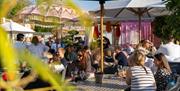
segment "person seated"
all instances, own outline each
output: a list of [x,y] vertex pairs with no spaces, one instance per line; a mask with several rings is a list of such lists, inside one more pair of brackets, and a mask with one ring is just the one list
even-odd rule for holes
[[155,48],[153,43],[151,41],[147,40],[141,40],[139,44],[138,45],[137,49],[140,50],[142,50],[146,56],[145,62],[145,66],[149,67],[153,72],[154,73],[156,69],[155,70],[154,65],[153,60],[154,62],[153,57],[153,56],[156,52],[156,48]]
[[171,78],[170,74],[171,76],[171,70],[169,65],[167,59],[164,54],[160,53],[158,55],[157,53],[154,57],[154,64],[156,65],[157,69],[157,70],[154,76],[156,81],[157,89],[157,91],[165,91],[168,84],[170,78]]
[[61,73],[65,68],[63,64],[62,64],[58,55],[56,54],[54,54],[52,60],[50,60],[49,65],[52,70],[57,73]]
[[78,58],[77,55],[77,53],[76,53],[73,45],[68,45],[65,52],[64,56],[67,61],[67,70],[66,75],[67,77],[71,77],[72,70],[73,72],[75,69],[75,64]]
[[107,74],[113,74],[117,72],[117,67],[115,61],[113,60],[112,53],[110,49],[107,49],[106,51],[106,55],[104,57],[104,73]]
[[113,60],[115,60],[116,64],[118,64],[118,60],[116,59],[117,53],[118,55],[121,51],[121,47],[120,46],[116,46],[113,53]]
[[85,55],[85,51],[83,50],[79,50],[78,53],[78,60],[76,62],[77,71],[78,71],[77,75],[78,75],[75,80],[75,81],[82,80],[86,80],[88,76],[88,74],[86,70],[87,70],[87,61]]
[[145,55],[143,51],[141,50],[135,50],[133,54],[132,55],[133,65],[127,69],[126,74],[126,82],[129,86],[130,84],[130,91],[155,91],[156,89],[156,85],[154,77],[152,72],[149,67],[144,66],[146,56]]
[[65,51],[65,49],[63,48],[59,48],[58,51],[58,53],[57,53],[60,59],[60,62],[65,66],[63,67],[67,67],[67,63],[68,65],[66,58],[64,57]]
[[100,63],[101,59],[100,48],[97,49],[96,48],[93,52],[93,55],[92,66],[95,70],[95,72],[99,72],[100,70]]
[[128,55],[126,51],[119,51],[121,52],[117,53],[115,57],[118,62],[118,66],[119,65],[123,67],[128,66]]
[[85,73],[87,66],[87,60],[85,60],[85,58],[83,50],[79,50],[78,53],[78,60],[77,58],[76,64],[77,68],[81,71],[84,71]]

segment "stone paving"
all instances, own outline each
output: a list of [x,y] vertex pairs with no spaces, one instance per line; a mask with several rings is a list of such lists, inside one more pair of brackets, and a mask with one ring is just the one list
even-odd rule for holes
[[80,81],[74,84],[76,87],[77,85],[77,91],[124,91],[124,89],[128,87],[125,83],[125,81],[121,80],[120,82],[120,78],[114,77],[104,77],[103,82],[104,83],[100,84],[95,83],[95,79],[93,78],[89,79],[85,81]]

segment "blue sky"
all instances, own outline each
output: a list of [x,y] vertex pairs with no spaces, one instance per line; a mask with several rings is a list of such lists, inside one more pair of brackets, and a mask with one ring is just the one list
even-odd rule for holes
[[[95,10],[99,9],[99,2],[97,1],[92,1],[78,0],[73,0],[78,6],[84,10]],[[31,0],[29,1],[35,2],[35,0]]]
[[79,0],[74,0],[75,3],[81,8],[85,10],[95,10],[99,8],[99,2],[95,1],[91,1]]

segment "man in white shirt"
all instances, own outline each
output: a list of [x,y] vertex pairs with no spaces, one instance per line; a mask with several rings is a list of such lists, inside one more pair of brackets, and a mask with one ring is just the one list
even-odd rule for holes
[[[170,36],[169,41],[167,44],[163,45],[160,46],[157,52],[158,53],[163,53],[165,55],[167,55],[165,56],[169,59],[168,60],[173,62],[174,61],[178,59],[180,59],[180,46],[175,44],[174,43],[174,39],[175,38],[171,37]],[[179,61],[180,63],[180,60]]]
[[179,69],[180,65],[180,46],[175,44],[174,43],[174,39],[171,35],[171,37],[169,37],[169,42],[167,44],[163,45],[161,45],[157,52],[158,53],[163,53],[167,58],[171,67],[172,72],[179,74],[180,74],[180,67]]

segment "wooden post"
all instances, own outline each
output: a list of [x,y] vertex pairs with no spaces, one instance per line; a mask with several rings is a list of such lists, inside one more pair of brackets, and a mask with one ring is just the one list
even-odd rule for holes
[[139,38],[139,43],[141,40],[141,14],[138,14],[138,26]]
[[104,49],[103,44],[103,22],[104,8],[104,2],[100,2],[101,12],[100,23],[101,37],[101,67],[100,65],[101,69],[101,72],[104,72],[104,52],[103,47]]

